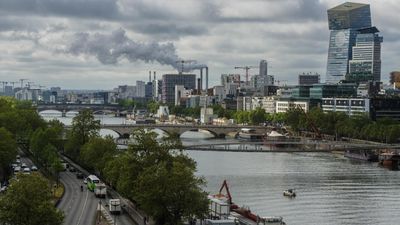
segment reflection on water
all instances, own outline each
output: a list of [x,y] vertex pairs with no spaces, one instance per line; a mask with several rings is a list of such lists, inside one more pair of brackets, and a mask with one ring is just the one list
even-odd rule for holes
[[[400,200],[400,171],[391,171],[380,168],[376,164],[352,161],[340,155],[325,153],[243,153],[221,152],[202,152],[190,151],[186,153],[197,162],[199,176],[203,176],[207,181],[206,190],[211,193],[217,193],[224,179],[228,181],[234,202],[240,205],[247,205],[256,213],[262,216],[278,215],[283,216],[288,225],[335,225],[339,224],[348,225],[361,225],[374,224],[391,225],[400,224],[399,204]],[[221,142],[225,140],[208,139],[213,136],[205,132],[194,132],[190,131],[181,136],[184,144]],[[282,195],[283,189],[296,188],[297,197],[293,199],[287,198]],[[102,117],[103,123],[123,123],[123,119],[114,117],[110,118]],[[67,124],[71,124],[72,118],[56,118]],[[161,134],[160,130],[154,130]]]

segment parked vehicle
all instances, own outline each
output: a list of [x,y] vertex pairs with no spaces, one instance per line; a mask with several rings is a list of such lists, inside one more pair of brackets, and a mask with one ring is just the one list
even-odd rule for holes
[[76,178],[81,179],[85,178],[84,177],[83,173],[79,172],[77,173],[76,174]]
[[26,167],[24,168],[23,169],[23,174],[30,174],[31,172],[30,168]]
[[69,169],[70,172],[76,172],[76,169],[74,167],[70,166]]
[[38,168],[37,167],[33,165],[31,168],[31,171],[38,171]]
[[26,168],[27,167],[26,163],[22,163],[21,166],[21,168]]
[[14,168],[14,173],[19,173],[21,171],[21,167],[18,166]]
[[96,185],[94,191],[96,197],[103,198],[105,198],[107,193],[106,185],[103,183],[99,183],[97,184]]
[[120,214],[121,212],[121,206],[120,199],[110,199],[109,202],[109,210],[111,214]]

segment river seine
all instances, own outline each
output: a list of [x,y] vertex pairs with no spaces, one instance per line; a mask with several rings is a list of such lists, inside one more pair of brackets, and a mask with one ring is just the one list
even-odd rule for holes
[[[205,190],[212,194],[217,193],[224,179],[227,179],[233,199],[236,204],[249,206],[253,212],[262,216],[282,216],[288,225],[365,225],[369,224],[396,225],[400,224],[400,171],[391,171],[380,167],[376,164],[350,160],[339,154],[321,153],[245,153],[188,151],[187,154],[197,162],[198,170],[197,174],[204,177],[207,182]],[[184,134],[182,139],[184,143],[201,143],[221,142],[221,140],[207,139],[208,135],[203,133],[195,132]],[[282,191],[289,188],[296,188],[297,198],[291,199],[283,196]],[[101,118],[102,123],[125,123],[122,118]],[[67,125],[71,122],[71,118],[59,118],[55,116]],[[102,131],[103,134],[108,134],[113,132],[107,131]],[[44,114],[45,119],[50,118]]]

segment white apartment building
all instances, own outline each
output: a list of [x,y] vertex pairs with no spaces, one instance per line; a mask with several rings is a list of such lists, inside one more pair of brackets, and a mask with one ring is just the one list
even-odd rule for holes
[[322,110],[325,112],[343,112],[347,114],[348,115],[357,115],[367,113],[369,113],[370,109],[370,100],[367,98],[323,98],[322,101]]
[[294,109],[295,108],[300,107],[305,111],[303,112],[308,112],[309,110],[309,102],[303,101],[285,101],[279,100],[281,101],[276,101],[276,113],[282,113],[286,112],[290,109]]

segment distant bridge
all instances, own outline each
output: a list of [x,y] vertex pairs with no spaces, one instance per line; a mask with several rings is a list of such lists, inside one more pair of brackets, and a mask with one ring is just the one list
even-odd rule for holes
[[96,114],[114,114],[117,116],[129,113],[122,106],[115,104],[68,104],[64,103],[60,104],[43,104],[39,103],[36,107],[37,107],[37,111],[40,112],[47,110],[52,110],[59,111],[64,117],[67,112],[73,111],[77,111],[77,112],[81,111],[85,109],[89,109],[93,111],[95,115]]
[[231,133],[237,133],[243,128],[249,128],[253,129],[258,133],[266,133],[271,129],[264,126],[253,126],[231,125],[208,125],[186,124],[123,124],[119,125],[118,124],[114,125],[101,125],[101,129],[107,129],[112,130],[119,134],[122,137],[126,137],[130,135],[134,129],[140,128],[149,129],[158,129],[163,131],[168,134],[171,134],[175,133],[179,135],[179,136],[188,131],[195,131],[204,130],[209,132],[216,137],[224,137]]
[[[378,143],[374,144],[370,143],[354,143],[339,141],[275,141],[253,142],[247,142],[235,141],[233,142],[229,142],[208,144],[188,145],[184,146],[184,150],[202,151],[237,152],[250,152],[271,153],[284,152],[288,153],[301,152],[334,152],[352,150],[356,150],[375,151],[392,149],[400,149],[400,145],[395,145]],[[284,145],[287,147],[276,147],[278,146],[282,146]]]

